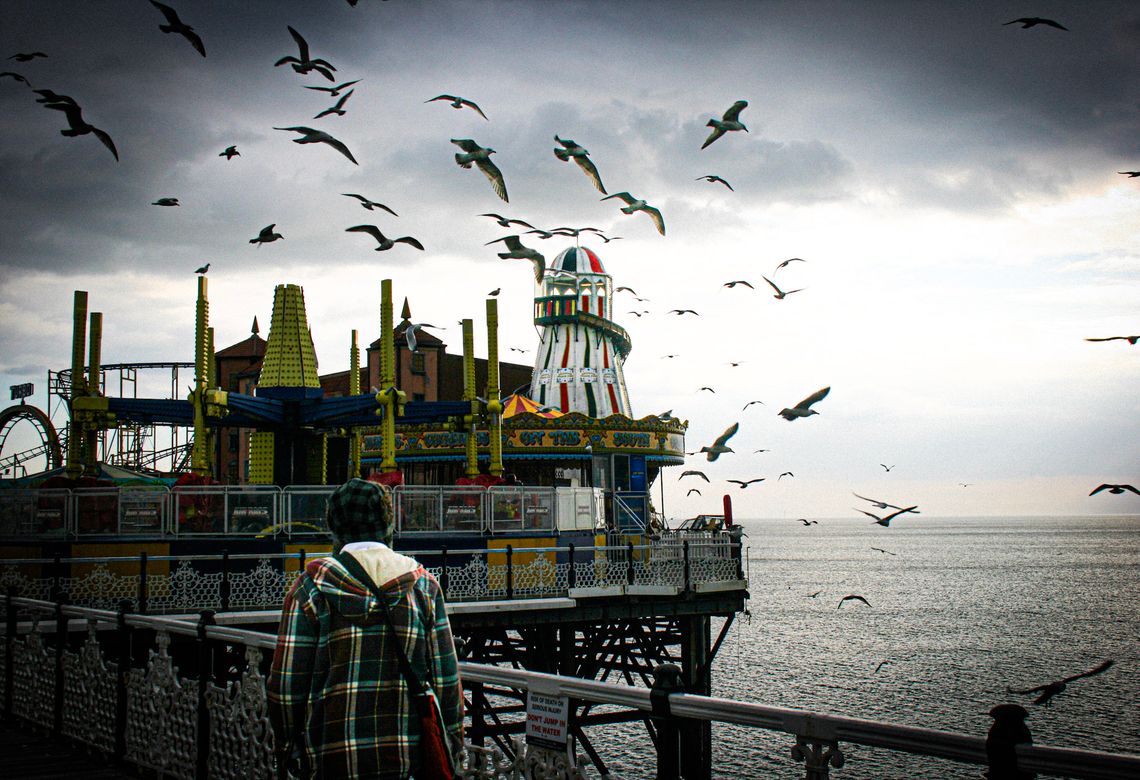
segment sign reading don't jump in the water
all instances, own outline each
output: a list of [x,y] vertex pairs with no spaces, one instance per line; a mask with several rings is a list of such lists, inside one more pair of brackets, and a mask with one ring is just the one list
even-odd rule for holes
[[568,723],[568,698],[564,696],[550,695],[528,691],[527,708],[526,743],[533,746],[559,750],[564,750],[567,745]]

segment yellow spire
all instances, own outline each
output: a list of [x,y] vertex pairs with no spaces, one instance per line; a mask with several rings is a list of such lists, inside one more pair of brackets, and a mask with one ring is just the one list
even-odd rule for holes
[[[265,353],[258,383],[259,395],[275,396],[281,394],[273,389],[291,389],[290,396],[321,396],[315,352],[308,327],[302,287],[296,285],[278,285],[275,289],[273,309]],[[269,393],[261,393],[268,388]]]

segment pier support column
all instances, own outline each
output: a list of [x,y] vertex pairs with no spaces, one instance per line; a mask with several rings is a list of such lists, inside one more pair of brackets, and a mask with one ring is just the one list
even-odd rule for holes
[[[72,346],[70,399],[73,401],[86,392],[84,356],[87,333],[87,315],[88,293],[77,289],[74,293],[73,312],[73,335]],[[80,423],[72,405],[68,435],[66,472],[69,479],[76,479],[82,475],[85,434],[84,426]]]
[[[702,695],[711,695],[711,673],[703,674],[709,663],[711,630],[709,616],[680,617],[682,682],[685,692]],[[681,776],[687,780],[711,780],[711,721],[686,720],[681,726]]]

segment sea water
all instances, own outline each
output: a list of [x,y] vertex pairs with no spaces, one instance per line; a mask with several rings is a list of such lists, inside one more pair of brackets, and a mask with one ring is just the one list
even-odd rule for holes
[[[946,518],[906,515],[887,528],[852,518],[823,519],[808,528],[793,519],[744,520],[751,617],[737,616],[714,664],[713,695],[759,703],[985,736],[990,725],[989,708],[1004,701],[1021,704],[1030,711],[1029,726],[1037,743],[1140,755],[1140,516]],[[794,736],[755,729],[713,724],[714,778],[803,777],[803,769],[789,756]],[[836,780],[895,778],[979,778],[983,768],[843,743],[846,765],[831,772]],[[655,763],[641,724],[622,724],[598,740],[609,745],[638,743],[619,754],[604,749],[610,770],[625,778],[654,777]],[[1102,675],[1075,681],[1047,707],[1031,704],[1033,696],[1008,694],[1007,688],[1029,688],[1091,669],[1109,658],[1116,664]],[[837,606],[848,593],[864,596],[871,606],[854,601]],[[724,621],[713,620],[713,639]]]

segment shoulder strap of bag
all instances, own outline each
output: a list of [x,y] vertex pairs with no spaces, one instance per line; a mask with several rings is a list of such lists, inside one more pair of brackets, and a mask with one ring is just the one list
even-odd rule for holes
[[356,558],[347,552],[341,551],[334,555],[335,560],[341,563],[350,574],[364,585],[377,600],[383,611],[385,621],[393,634],[398,663],[401,672],[409,686],[409,690],[414,698],[424,693],[424,685],[411,666],[403,646],[403,642],[392,621],[386,599],[374,581]]

